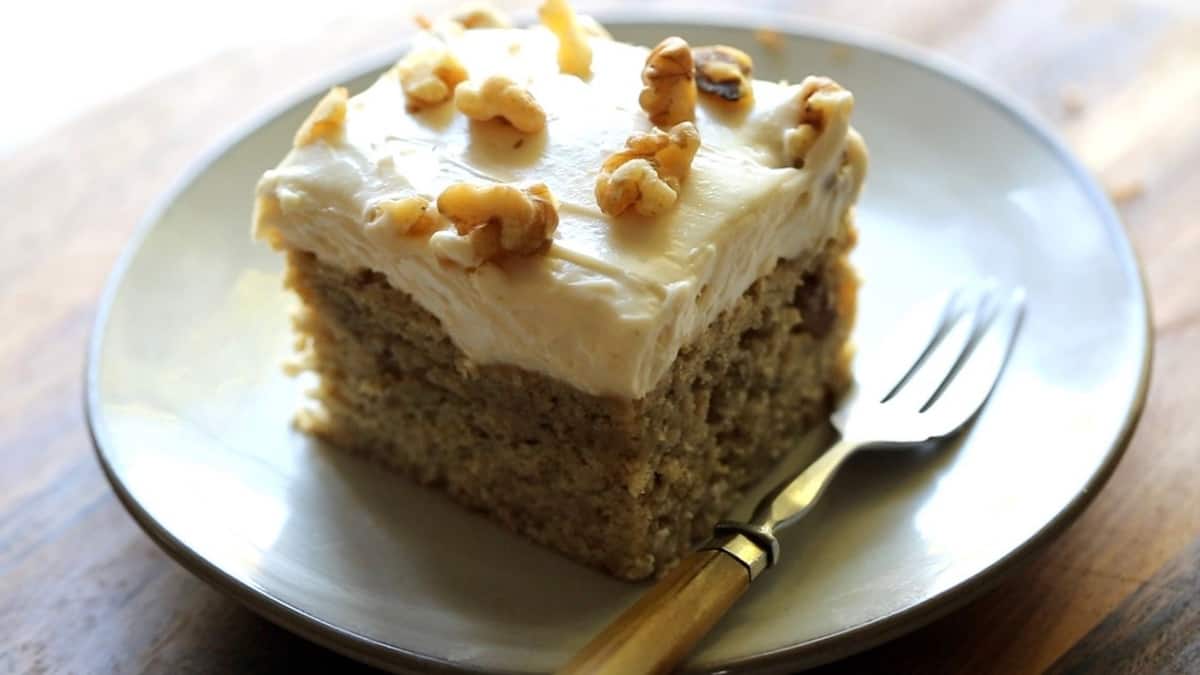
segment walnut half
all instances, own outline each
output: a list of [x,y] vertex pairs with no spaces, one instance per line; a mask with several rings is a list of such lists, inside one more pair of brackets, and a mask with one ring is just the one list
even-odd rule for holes
[[812,164],[830,161],[840,151],[849,128],[849,120],[854,101],[852,94],[828,77],[809,76],[799,86],[800,118],[796,127],[783,131],[783,148],[785,158],[796,168],[813,168]]
[[482,121],[501,117],[519,131],[529,134],[539,132],[545,127],[546,119],[545,112],[528,91],[507,77],[493,74],[481,83],[469,81],[460,85],[455,92],[455,104],[459,111],[473,119]]
[[687,173],[700,144],[699,133],[692,122],[681,122],[667,131],[657,129],[630,137],[626,142],[626,149],[609,156],[602,166],[595,188],[595,197],[602,211],[608,215],[617,216],[632,208],[641,215],[655,215],[665,211],[675,204],[681,184]]
[[450,15],[450,19],[468,30],[487,28],[508,28],[512,26],[512,21],[507,15],[488,2],[474,1],[461,5]]
[[639,97],[639,103],[656,126],[669,127],[682,122],[694,119],[697,91],[694,76],[695,67],[691,50],[687,42],[681,38],[673,36],[663,40],[649,53],[642,74],[643,88]]
[[294,147],[301,147],[322,139],[326,139],[340,132],[344,124],[348,100],[348,90],[343,87],[334,87],[319,101],[297,131],[294,137]]
[[396,71],[408,103],[408,108],[413,111],[439,104],[449,99],[453,94],[456,87],[468,77],[466,69],[456,57],[444,48],[427,48],[410,53],[396,65]]
[[[437,199],[438,211],[453,223],[460,242],[445,242],[447,231],[435,234],[444,257],[470,268],[511,255],[526,256],[537,254],[548,248],[558,223],[556,201],[545,184],[535,183],[523,188],[509,184],[478,185],[459,182],[446,188]],[[470,246],[464,251],[461,239]]]
[[431,200],[419,195],[412,195],[407,197],[386,199],[377,203],[366,211],[366,220],[370,227],[377,228],[385,227],[402,236],[413,235],[426,235],[438,229],[441,224],[436,209],[432,208]]
[[697,47],[693,52],[695,63],[697,88],[704,93],[712,94],[729,101],[737,101],[752,95],[752,59],[741,50],[725,45]]
[[588,38],[588,31],[579,21],[573,9],[566,0],[546,0],[538,9],[539,17],[543,25],[557,36],[559,43],[557,58],[560,71],[583,78],[590,76],[592,51]]

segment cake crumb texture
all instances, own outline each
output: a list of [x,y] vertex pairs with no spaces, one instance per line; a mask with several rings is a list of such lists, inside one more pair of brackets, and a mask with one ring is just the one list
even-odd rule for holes
[[796,437],[827,415],[834,399],[849,384],[846,338],[853,320],[857,281],[844,255],[853,243],[853,227],[845,226],[843,235],[809,257],[781,261],[680,354],[662,382],[644,398],[626,399],[587,394],[563,382],[508,365],[468,363],[433,316],[375,271],[344,271],[300,250],[288,251],[286,282],[304,301],[294,323],[320,384],[314,394],[321,410],[300,420],[308,432],[427,484],[441,487],[455,500],[485,512],[508,527],[577,560],[631,581],[659,574],[705,536],[750,484],[763,477]]

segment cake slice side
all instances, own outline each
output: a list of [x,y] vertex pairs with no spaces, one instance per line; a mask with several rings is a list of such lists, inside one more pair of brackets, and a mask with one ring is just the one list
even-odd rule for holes
[[591,395],[541,374],[509,366],[472,364],[454,345],[435,317],[371,270],[345,271],[303,251],[289,251],[287,283],[304,301],[295,327],[306,342],[321,383],[315,395],[323,412],[305,418],[305,429],[333,444],[444,490],[456,500],[482,511],[512,529],[573,558],[630,581],[662,572],[705,535],[751,484],[763,477],[803,432],[825,417],[849,380],[847,338],[853,323],[857,280],[846,258],[856,236],[848,214],[838,237],[811,255],[779,262],[677,357],[667,376],[651,393],[637,400]]
[[312,408],[297,416],[302,429],[431,486],[540,543],[627,580],[661,573],[699,540],[802,434],[824,419],[849,382],[849,335],[854,320],[857,280],[847,257],[857,238],[852,211],[866,172],[866,146],[849,124],[853,95],[826,77],[809,77],[793,85],[752,80],[750,57],[728,46],[698,46],[672,36],[652,50],[579,33],[563,37],[569,21],[544,28],[469,30],[453,22],[420,34],[404,59],[356,97],[337,87],[322,100],[298,132],[293,149],[258,185],[253,234],[286,254],[286,283],[303,301],[294,321],[306,367],[319,377]]

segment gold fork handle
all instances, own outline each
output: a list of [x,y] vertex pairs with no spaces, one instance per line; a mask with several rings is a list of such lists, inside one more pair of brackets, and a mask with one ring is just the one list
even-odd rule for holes
[[587,645],[559,671],[559,675],[630,675],[640,673],[667,673],[682,660],[745,591],[751,579],[745,564],[723,550],[701,550],[687,556],[677,566]]

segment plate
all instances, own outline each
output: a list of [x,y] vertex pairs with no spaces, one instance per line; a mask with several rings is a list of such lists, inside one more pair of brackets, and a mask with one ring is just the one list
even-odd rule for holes
[[[893,321],[913,302],[976,276],[1027,287],[1029,303],[1024,330],[991,402],[961,443],[936,453],[873,453],[852,461],[815,512],[783,536],[783,562],[756,584],[689,661],[693,671],[794,669],[837,658],[914,628],[974,597],[1023,557],[1051,540],[1095,495],[1121,455],[1145,398],[1150,352],[1148,309],[1136,261],[1112,208],[1075,159],[1033,118],[952,65],[887,41],[806,23],[783,29],[783,49],[768,53],[752,37],[754,27],[780,24],[780,18],[742,15],[715,18],[654,14],[603,17],[618,38],[645,45],[678,33],[694,44],[727,43],[748,49],[760,77],[799,79],[810,71],[831,75],[856,93],[855,122],[869,144],[873,166],[858,210],[862,241],[854,257],[864,279],[858,333],[864,372]],[[188,569],[277,623],[348,655],[393,670],[547,671],[559,664],[645,589],[599,575],[508,533],[440,496],[311,442],[288,424],[307,383],[287,378],[279,366],[292,349],[280,257],[248,239],[252,186],[289,149],[291,136],[328,80],[304,97],[262,118],[201,160],[148,215],[104,291],[88,358],[86,406],[100,461],[121,500],[151,537]],[[359,91],[396,55],[334,77]]]

